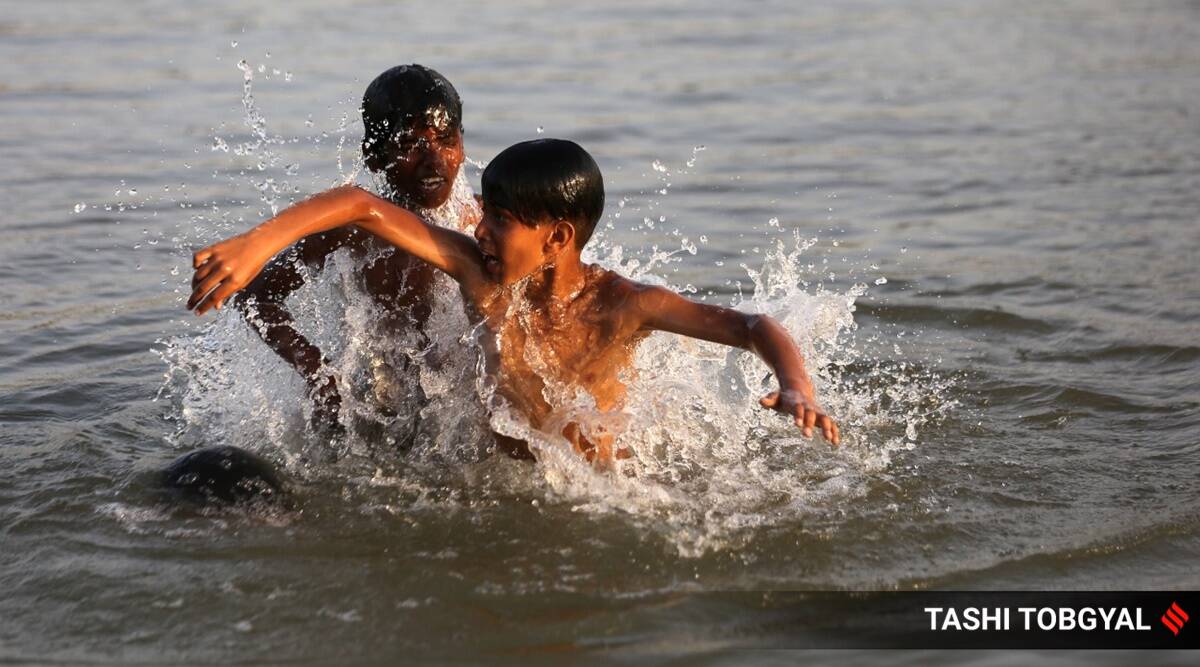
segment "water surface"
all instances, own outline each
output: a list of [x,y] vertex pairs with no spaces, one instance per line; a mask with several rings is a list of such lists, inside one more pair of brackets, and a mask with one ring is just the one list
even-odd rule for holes
[[[722,652],[771,633],[752,612],[753,598],[710,598],[700,592],[847,588],[1182,589],[1200,586],[1193,563],[1200,554],[1200,412],[1196,213],[1200,208],[1200,5],[1187,2],[948,3],[610,3],[590,8],[529,1],[474,6],[299,2],[271,9],[224,1],[195,8],[165,2],[11,5],[0,20],[0,202],[6,211],[0,258],[0,658],[325,662],[406,654],[497,663],[566,652],[598,659],[777,662],[776,654]],[[830,407],[852,425],[845,451],[833,452],[750,416],[737,358],[697,361],[660,341],[643,362],[650,377],[655,351],[715,380],[697,395],[734,406],[716,417],[716,435],[679,445],[695,469],[658,465],[648,480],[610,485],[572,473],[470,456],[439,468],[368,448],[320,465],[321,442],[304,441],[297,388],[234,318],[190,319],[182,313],[191,249],[261,220],[276,205],[336,183],[355,170],[358,95],[378,71],[413,60],[443,71],[464,95],[467,151],[477,162],[537,133],[579,140],[599,159],[610,193],[602,256],[638,273],[657,252],[684,250],[645,274],[720,303],[752,298],[810,332],[816,315],[851,316],[815,349]],[[221,442],[254,447],[299,476],[302,506],[294,512],[200,511],[177,505],[157,491],[154,471],[192,446]],[[261,367],[222,366],[226,389],[177,377],[168,344],[220,347],[221,359],[257,359]],[[769,299],[748,273],[768,265],[785,284]],[[997,655],[970,654],[953,658],[1004,663]],[[254,106],[243,105],[247,68]]]

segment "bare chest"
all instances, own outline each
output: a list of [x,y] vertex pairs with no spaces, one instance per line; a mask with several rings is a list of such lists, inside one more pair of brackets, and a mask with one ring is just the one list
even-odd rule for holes
[[585,304],[554,316],[545,312],[515,311],[506,303],[496,303],[486,314],[486,325],[496,345],[493,353],[503,385],[513,392],[524,395],[524,403],[537,402],[538,397],[549,400],[558,395],[568,397],[579,389],[585,390],[602,410],[619,406],[626,394],[622,379],[629,368],[636,346],[643,336],[622,326],[620,319]]

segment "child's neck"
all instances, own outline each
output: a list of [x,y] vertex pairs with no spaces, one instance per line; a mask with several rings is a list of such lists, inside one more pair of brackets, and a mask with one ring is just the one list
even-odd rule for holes
[[532,276],[523,291],[524,298],[533,306],[551,310],[569,304],[586,285],[587,275],[586,267],[581,261],[578,252],[566,252],[545,266]]

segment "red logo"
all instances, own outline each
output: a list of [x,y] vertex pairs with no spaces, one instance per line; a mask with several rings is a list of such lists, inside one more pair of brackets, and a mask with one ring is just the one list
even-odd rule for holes
[[1162,623],[1175,635],[1177,636],[1182,628],[1189,618],[1188,614],[1174,601],[1161,618]]

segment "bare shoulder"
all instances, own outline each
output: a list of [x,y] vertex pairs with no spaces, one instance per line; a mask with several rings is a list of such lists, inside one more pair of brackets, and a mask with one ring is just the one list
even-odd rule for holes
[[653,308],[655,303],[660,302],[664,296],[674,294],[665,288],[637,282],[610,270],[594,267],[597,274],[592,283],[607,307],[611,309],[619,309],[626,312],[643,311]]

